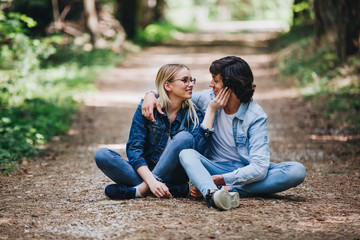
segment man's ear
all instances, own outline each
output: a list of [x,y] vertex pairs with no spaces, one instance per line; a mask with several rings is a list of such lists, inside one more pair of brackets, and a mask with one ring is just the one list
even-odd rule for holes
[[170,84],[167,80],[164,84],[164,86],[165,90],[169,92],[170,90],[171,92],[171,88],[172,89]]

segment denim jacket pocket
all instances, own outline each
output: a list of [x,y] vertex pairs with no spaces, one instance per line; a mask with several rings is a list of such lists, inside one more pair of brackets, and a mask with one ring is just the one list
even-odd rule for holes
[[164,134],[165,128],[162,126],[154,124],[149,124],[148,127],[148,133],[149,131],[148,138],[148,143],[152,145],[157,145],[162,135]]
[[238,150],[239,154],[243,154],[248,155],[248,140],[246,136],[240,135],[235,138],[237,150]]

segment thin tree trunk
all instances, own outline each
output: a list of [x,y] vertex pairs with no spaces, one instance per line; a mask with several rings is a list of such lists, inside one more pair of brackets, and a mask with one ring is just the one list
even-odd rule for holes
[[52,6],[54,22],[55,31],[58,32],[60,29],[61,31],[61,24],[59,10],[58,4],[58,0],[52,0]]
[[95,49],[96,46],[98,31],[98,20],[96,11],[95,0],[84,0],[84,5],[86,20],[86,27],[90,35],[91,41],[92,44]]
[[157,0],[156,3],[156,5],[154,11],[154,21],[157,22],[162,21],[164,18],[164,13],[166,4],[164,0]]

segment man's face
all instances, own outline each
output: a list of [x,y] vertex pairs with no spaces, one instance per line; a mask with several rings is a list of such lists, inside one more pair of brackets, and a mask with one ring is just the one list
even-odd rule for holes
[[223,84],[222,79],[220,75],[221,74],[210,74],[212,75],[212,79],[209,86],[209,88],[210,86],[213,90],[216,97],[217,95],[222,88],[223,88]]

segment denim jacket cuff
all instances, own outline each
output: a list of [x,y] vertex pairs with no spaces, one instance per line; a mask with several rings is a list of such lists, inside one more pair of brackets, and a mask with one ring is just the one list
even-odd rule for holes
[[202,123],[200,126],[201,131],[203,134],[203,135],[207,137],[212,135],[214,132],[214,128],[210,129],[208,128],[204,128]]
[[158,91],[156,89],[152,89],[148,91],[147,91],[145,95],[149,93],[155,93],[155,97],[158,98],[159,96]]
[[236,178],[234,174],[235,173],[230,172],[228,173],[223,174],[224,182],[225,180],[225,185],[235,185],[232,183],[236,182]]
[[136,159],[131,162],[131,164],[134,169],[135,170],[136,170],[140,167],[143,166],[147,166],[147,164],[145,160],[146,159],[140,158],[138,159]]

